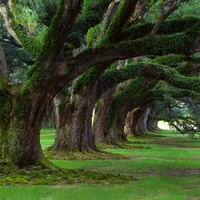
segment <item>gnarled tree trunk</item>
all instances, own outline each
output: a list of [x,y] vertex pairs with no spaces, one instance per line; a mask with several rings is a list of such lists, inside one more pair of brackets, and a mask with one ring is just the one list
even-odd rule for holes
[[57,118],[57,122],[56,129],[57,127],[55,143],[53,144],[52,149],[62,149],[66,151],[94,152],[99,151],[96,147],[94,142],[94,138],[92,134],[92,116],[95,103],[96,95],[96,85],[93,87],[82,87],[79,92],[73,93],[72,91],[71,97],[63,104],[57,112],[59,117]]
[[[38,94],[38,95],[30,98],[21,94],[20,93],[20,87],[13,86],[10,88],[1,89],[0,97],[2,106],[1,111],[1,117],[0,121],[1,125],[0,132],[1,130],[0,138],[1,158],[11,162],[20,167],[33,164],[40,163],[45,161],[43,153],[41,148],[40,141],[40,131],[42,120],[46,111],[45,107],[47,106],[44,100],[43,95]],[[37,109],[38,105],[45,109]]]

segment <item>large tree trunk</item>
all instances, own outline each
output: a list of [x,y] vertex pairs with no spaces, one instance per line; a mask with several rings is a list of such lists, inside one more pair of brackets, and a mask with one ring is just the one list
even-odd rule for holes
[[115,145],[119,145],[120,143],[120,141],[117,135],[117,124],[115,123],[113,123],[111,127],[107,130],[105,131],[105,135],[104,142]]
[[141,108],[136,108],[134,109],[127,114],[127,118],[125,123],[126,133],[127,134],[133,134],[134,136],[138,136],[137,127],[138,122],[139,118],[143,115],[141,114],[143,113]]
[[126,135],[124,131],[125,123],[127,112],[126,110],[123,110],[120,114],[117,119],[117,132],[118,138],[122,141],[127,141],[127,139]]
[[[0,97],[2,106],[1,111],[1,116],[0,141],[0,157],[14,163],[15,164],[20,167],[33,164],[40,163],[45,161],[43,153],[41,148],[40,141],[40,131],[42,120],[46,111],[45,107],[47,106],[44,99],[41,97],[44,95],[39,95],[34,98],[29,99],[24,96],[20,94],[20,87],[14,86],[8,93],[8,89],[1,90],[1,94]],[[37,105],[41,105],[41,109],[37,109]]]
[[[115,115],[111,125],[109,128],[106,128],[105,124],[104,127],[105,137],[104,141],[107,143],[110,143],[115,145],[119,145],[121,141],[126,141],[126,137],[124,132],[125,118],[126,112],[122,112],[121,110],[117,110],[119,111],[113,114]],[[107,120],[109,120],[108,117]]]
[[49,165],[43,154],[40,143],[40,131],[42,122],[45,114],[54,96],[65,83],[64,81],[60,83],[59,87],[56,87],[56,83],[58,82],[58,78],[56,76],[54,79],[48,80],[42,79],[41,83],[36,82],[42,78],[42,74],[38,74],[36,70],[36,73],[31,77],[33,77],[27,85],[22,88],[21,85],[15,83],[7,79],[1,71],[0,86],[0,159],[2,159],[11,162],[20,167],[38,164]]
[[147,127],[148,131],[153,132],[151,131],[155,131],[158,127],[158,120],[154,118],[156,117],[153,116],[156,116],[155,107],[156,106],[152,106],[150,113],[147,120]]
[[56,122],[57,123],[56,128],[57,128],[56,135],[55,143],[53,144],[52,149],[62,149],[66,151],[94,152],[99,151],[96,147],[94,142],[94,138],[92,134],[92,116],[95,103],[96,95],[96,83],[94,87],[82,87],[78,93],[72,93],[70,98],[64,103],[64,107],[60,106],[60,108],[57,112],[59,115]]
[[143,113],[141,117],[140,117],[137,125],[138,127],[138,132],[141,134],[146,134],[144,133],[148,132],[147,125],[148,116],[150,112],[150,108],[147,108]]
[[115,90],[115,87],[114,87],[105,92],[105,93],[98,103],[97,108],[97,110],[95,110],[95,114],[93,126],[93,133],[96,142],[103,142],[104,140],[104,128],[110,104],[112,100],[112,96]]
[[158,120],[154,119],[153,120],[150,116],[147,121],[147,127],[148,131],[152,132],[156,130],[158,127]]

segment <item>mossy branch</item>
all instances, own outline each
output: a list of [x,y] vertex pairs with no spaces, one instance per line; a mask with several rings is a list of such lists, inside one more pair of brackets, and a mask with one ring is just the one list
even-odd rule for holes
[[[168,34],[179,33],[185,31],[190,28],[198,22],[200,21],[200,19],[197,17],[188,17],[186,18],[180,19],[176,20],[176,19],[165,21],[159,28],[157,34]],[[135,25],[131,27],[123,32],[122,33],[120,39],[123,40],[131,40],[143,37],[151,33],[151,31],[153,28],[155,24],[151,23],[143,23],[145,24],[141,24]]]
[[78,18],[67,40],[68,47],[75,48],[73,47],[77,48],[80,47],[82,41],[86,34],[90,28],[95,26],[100,23],[103,18],[103,16],[108,6],[111,2],[111,0],[99,0],[94,2],[92,1],[84,1],[84,6],[83,11]]
[[106,44],[111,42],[109,41],[114,41],[118,40],[118,39],[123,28],[126,24],[128,20],[131,16],[134,10],[135,6],[137,2],[137,0],[122,0],[114,16],[105,33],[105,35],[101,42],[101,44]]
[[198,22],[191,29],[184,33],[179,33],[168,35],[162,35],[154,37],[150,35],[139,39],[133,40],[127,40],[114,44],[107,45],[95,48],[96,49],[89,49],[78,55],[74,58],[70,64],[69,64],[72,70],[72,76],[76,77],[79,73],[80,74],[90,67],[100,64],[108,63],[109,62],[113,62],[116,60],[121,60],[126,59],[132,57],[136,57],[144,55],[164,55],[172,53],[177,54],[175,53],[181,54],[190,55],[194,53],[194,51],[190,52],[195,45],[195,41],[198,36],[200,27]]
[[77,17],[81,10],[83,2],[83,0],[61,0],[57,10],[56,14],[52,20],[47,32],[46,36],[44,40],[44,45],[42,48],[41,54],[41,58],[39,59],[43,60],[50,57],[51,59],[55,59],[60,52],[64,46],[64,42],[68,36],[71,32]]
[[109,88],[116,84],[132,78],[134,78],[138,76],[150,77],[159,80],[164,80],[169,83],[169,84],[174,86],[180,88],[188,89],[196,91],[200,91],[200,78],[198,77],[186,77],[180,74],[177,70],[164,65],[155,64],[151,63],[136,63],[128,65],[125,68],[119,69],[110,70],[103,74],[100,81],[99,82],[98,89],[99,93],[102,93]]

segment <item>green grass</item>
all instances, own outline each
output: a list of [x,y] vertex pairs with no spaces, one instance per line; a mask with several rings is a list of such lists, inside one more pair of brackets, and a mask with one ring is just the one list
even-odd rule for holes
[[40,133],[43,134],[55,134],[56,130],[54,129],[41,129]]
[[42,148],[43,150],[48,147],[52,145],[54,142],[55,138],[55,134],[56,130],[54,129],[43,129],[39,132],[41,133],[40,143],[41,141]]
[[[200,138],[195,139],[191,139],[183,135],[171,133],[171,131],[163,131],[155,134],[166,137],[143,137],[132,139],[129,145],[135,147],[132,149],[106,149],[107,152],[118,153],[130,157],[130,160],[71,160],[67,161],[59,160],[51,160],[54,164],[60,167],[68,169],[80,169],[92,171],[110,172],[118,174],[132,175],[139,180],[131,183],[123,184],[99,184],[95,185],[91,184],[81,184],[49,186],[0,186],[0,200],[63,200],[67,199],[82,200],[146,200],[152,200],[156,199],[161,200],[200,200]],[[54,140],[54,136],[45,136],[40,138],[43,148],[51,145]],[[138,149],[134,148],[138,145]]]
[[45,137],[41,137],[40,142],[41,140],[42,149],[44,149],[52,145],[54,141],[55,137],[53,136],[43,136]]

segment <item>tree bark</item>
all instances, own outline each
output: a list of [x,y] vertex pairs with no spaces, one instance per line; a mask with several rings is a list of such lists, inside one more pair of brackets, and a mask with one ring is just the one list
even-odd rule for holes
[[97,110],[96,112],[95,110],[95,116],[93,126],[93,133],[96,142],[103,142],[104,140],[104,126],[106,121],[107,115],[111,101],[112,101],[112,96],[115,90],[115,87],[113,87],[106,92],[105,92],[103,96],[98,103]]
[[4,77],[7,76],[8,70],[7,71],[7,66],[5,58],[5,54],[3,49],[0,45],[0,75],[3,75]]
[[[127,112],[123,112],[123,110],[121,109],[116,112],[111,126],[107,129],[106,128],[104,129],[105,133],[105,141],[106,143],[110,143],[115,145],[119,145],[121,141],[126,141],[126,137],[124,131],[125,120],[125,116]],[[107,119],[108,121],[108,118]]]
[[143,113],[141,117],[140,117],[137,125],[138,127],[138,131],[140,134],[144,134],[148,131],[147,126],[147,124],[148,116],[150,112],[150,108],[147,108]]
[[82,87],[78,92],[74,93],[72,92],[71,96],[68,100],[68,102],[64,104],[64,108],[62,108],[57,112],[59,117],[57,117],[57,127],[55,143],[53,144],[52,149],[62,149],[66,151],[70,151],[91,152],[97,152],[98,150],[94,142],[94,138],[92,134],[92,116],[95,103],[96,95],[96,84],[92,87]]
[[153,132],[151,131],[155,131],[158,127],[158,120],[150,118],[148,118],[147,123],[147,127],[148,131]]
[[130,111],[128,115],[127,116],[126,122],[125,124],[126,130],[127,128],[126,134],[133,134],[134,136],[138,136],[137,127],[138,121],[140,117],[141,117],[143,112],[141,108],[135,108],[134,110]]
[[[23,167],[28,165],[44,163],[45,159],[41,148],[40,141],[40,130],[42,121],[40,120],[33,119],[33,115],[39,118],[45,114],[45,110],[41,110],[36,115],[32,113],[35,111],[35,103],[28,101],[22,105],[25,107],[20,108],[19,104],[20,95],[13,96],[12,94],[7,94],[8,99],[5,99],[5,89],[3,94],[3,96],[1,92],[0,98],[4,100],[3,104],[6,105],[9,110],[5,110],[6,114],[6,120],[4,120],[2,116],[0,120],[1,121],[0,136],[1,159],[3,159],[13,163],[19,167]],[[12,93],[15,92],[13,88]]]

